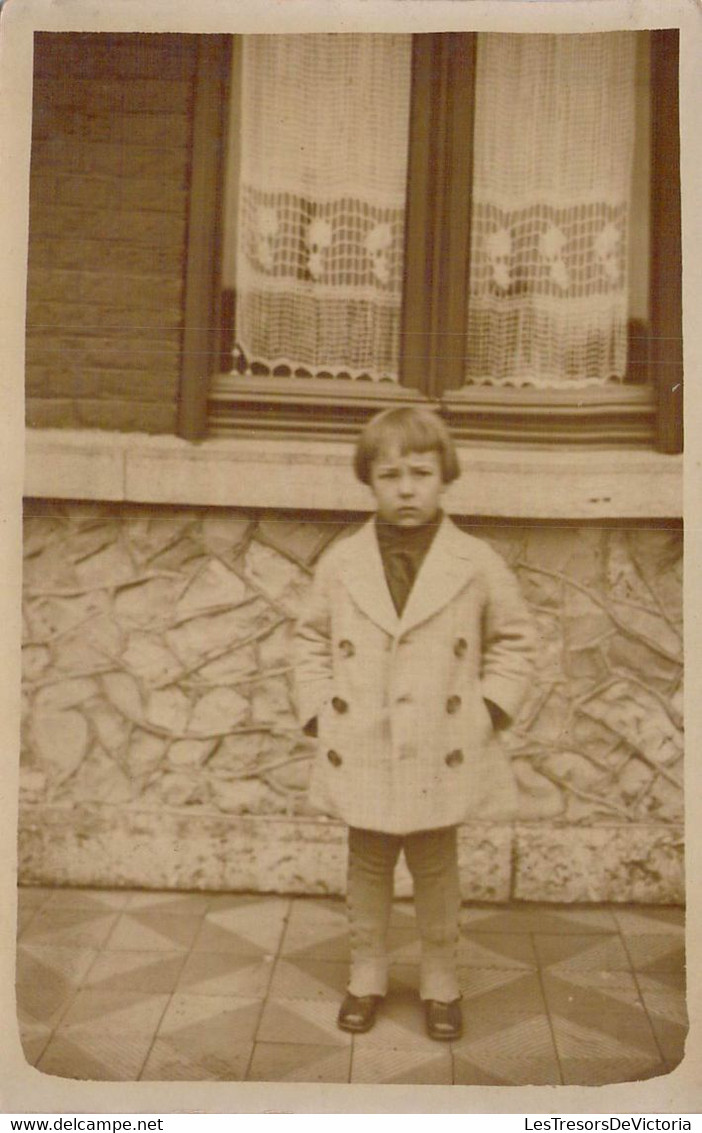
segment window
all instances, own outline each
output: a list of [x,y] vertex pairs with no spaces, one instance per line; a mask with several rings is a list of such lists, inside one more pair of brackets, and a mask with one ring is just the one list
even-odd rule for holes
[[[188,301],[180,422],[181,434],[196,438],[208,428],[216,434],[264,427],[332,436],[355,430],[370,412],[389,403],[423,400],[441,407],[458,436],[477,440],[652,445],[670,453],[681,449],[680,205],[677,112],[677,31],[650,32],[650,147],[638,145],[638,158],[650,163],[650,255],[647,309],[628,319],[629,341],[623,344],[625,366],[615,382],[518,384],[511,381],[489,384],[471,378],[466,356],[485,335],[475,281],[479,252],[487,246],[470,228],[481,207],[472,140],[481,111],[476,92],[476,70],[489,56],[481,35],[445,33],[411,36],[406,200],[402,253],[398,380],[366,380],[358,370],[352,379],[308,375],[303,366],[257,366],[255,358],[243,358],[244,375],[228,373],[227,356],[236,342],[236,304],[230,288],[222,289],[223,184],[225,179],[224,138],[237,135],[237,121],[229,131],[221,92],[230,73],[237,79],[239,42],[222,37],[203,37],[194,124],[193,177],[187,288]],[[492,220],[490,284],[496,295],[497,342],[504,330],[502,297],[529,288],[522,271],[504,267],[505,245],[515,234]],[[560,243],[566,238],[557,224],[540,224],[541,264],[551,294],[563,289],[566,266]],[[370,269],[382,283],[399,265],[387,259],[388,231],[395,221],[389,204],[387,215],[374,217]],[[314,275],[331,249],[329,225],[308,226],[307,265]],[[614,226],[603,225],[599,268],[613,276]],[[265,226],[272,223],[263,204],[259,217],[260,255],[270,256]],[[203,387],[202,356],[212,359],[209,397]],[[646,231],[639,232],[639,263],[648,256]],[[218,343],[210,311],[214,308],[225,331]],[[633,275],[641,294],[641,271]]]

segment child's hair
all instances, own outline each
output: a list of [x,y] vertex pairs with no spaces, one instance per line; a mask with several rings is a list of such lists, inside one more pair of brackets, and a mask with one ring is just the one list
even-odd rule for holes
[[434,451],[439,455],[443,482],[449,484],[460,476],[460,467],[453,441],[443,421],[433,412],[424,408],[400,407],[381,411],[369,421],[358,438],[354,455],[354,469],[359,481],[369,485],[372,464],[382,452],[395,447],[402,456],[415,452],[420,453]]

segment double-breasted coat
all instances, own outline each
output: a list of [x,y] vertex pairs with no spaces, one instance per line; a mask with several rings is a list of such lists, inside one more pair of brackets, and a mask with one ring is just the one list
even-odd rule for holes
[[485,699],[492,701],[513,718],[527,689],[534,650],[533,625],[515,578],[500,556],[484,542],[464,533],[445,516],[419,571],[401,616],[396,613],[385,577],[373,520],[332,547],[320,563],[295,633],[295,662],[298,711],[302,726],[317,717],[318,749],[310,785],[310,801],[319,809],[357,827],[398,834],[453,825],[467,819],[505,817],[513,812],[516,792],[509,764],[495,733]]

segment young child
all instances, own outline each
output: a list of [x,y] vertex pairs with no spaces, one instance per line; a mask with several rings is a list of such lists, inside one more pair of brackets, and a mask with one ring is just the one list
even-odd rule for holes
[[351,972],[337,1024],[346,1031],[364,1032],[373,1025],[388,982],[387,930],[392,905],[394,868],[402,849],[413,878],[415,907],[421,942],[420,992],[429,1036],[440,1041],[458,1038],[463,1030],[456,965],[460,899],[457,857],[457,827],[465,818],[491,818],[513,811],[514,789],[508,762],[494,734],[513,718],[528,685],[533,648],[532,625],[514,578],[499,555],[481,541],[460,531],[439,509],[443,491],[460,473],[454,446],[441,420],[427,409],[402,408],[383,411],[368,424],[358,439],[354,461],[355,473],[374,495],[377,514],[355,533],[339,542],[322,558],[296,632],[296,675],[299,717],[306,733],[319,736],[310,792],[312,803],[349,825],[347,908],[350,922]]

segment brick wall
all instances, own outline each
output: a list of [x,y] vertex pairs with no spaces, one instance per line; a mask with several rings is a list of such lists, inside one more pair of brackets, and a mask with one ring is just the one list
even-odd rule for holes
[[35,38],[35,62],[31,168],[26,381],[28,424],[37,427],[95,427],[160,432],[174,431],[183,319],[183,279],[186,238],[191,120],[197,37],[176,35],[38,34]]

